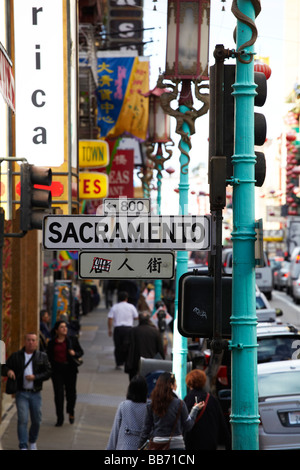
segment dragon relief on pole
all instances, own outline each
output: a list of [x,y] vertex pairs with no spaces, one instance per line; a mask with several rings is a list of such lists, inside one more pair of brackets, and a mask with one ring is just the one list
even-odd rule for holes
[[[199,117],[207,113],[209,106],[209,93],[201,93],[201,90],[205,88],[208,89],[210,85],[202,83],[202,80],[193,80],[195,97],[204,104],[198,109],[194,109],[191,91],[183,97],[181,92],[180,99],[180,103],[190,109],[183,113],[178,109],[173,109],[171,106],[171,102],[177,99],[179,94],[179,83],[183,80],[178,80],[174,79],[172,83],[164,83],[164,76],[160,75],[157,83],[157,87],[162,88],[167,88],[169,92],[163,93],[160,97],[161,106],[165,113],[176,118],[176,133],[181,136],[181,140],[179,144],[179,148],[182,154],[184,154],[187,158],[187,162],[181,168],[181,173],[187,173],[190,158],[188,153],[181,145],[183,141],[191,150],[190,134],[192,136],[195,132],[195,120]],[[184,122],[188,125],[191,133],[184,132],[183,127]],[[191,80],[185,80],[190,83],[188,84],[190,87]]]

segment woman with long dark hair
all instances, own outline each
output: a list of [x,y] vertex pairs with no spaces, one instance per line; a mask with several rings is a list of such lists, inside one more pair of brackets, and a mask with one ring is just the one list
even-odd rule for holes
[[204,406],[203,402],[194,405],[189,415],[186,405],[175,393],[177,386],[174,374],[167,372],[163,372],[159,377],[151,394],[151,402],[147,406],[147,412],[141,436],[139,447],[143,446],[146,441],[151,438],[153,443],[162,444],[169,443],[170,450],[181,449],[185,449],[185,445],[183,437],[184,432],[189,431],[193,426],[196,418],[200,409]]
[[84,353],[76,336],[68,336],[68,328],[66,322],[62,321],[57,321],[53,329],[54,336],[48,343],[47,351],[48,357],[52,367],[52,373],[51,377],[53,382],[54,396],[57,418],[56,426],[62,426],[64,419],[64,413],[63,409],[64,403],[64,391],[66,392],[67,412],[69,415],[69,421],[72,425],[75,419],[74,414],[76,399],[76,387],[78,368],[78,360]]

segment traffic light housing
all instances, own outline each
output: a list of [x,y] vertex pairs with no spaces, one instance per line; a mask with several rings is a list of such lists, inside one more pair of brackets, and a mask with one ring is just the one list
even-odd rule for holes
[[[211,339],[214,333],[213,329],[213,314],[214,282],[214,277],[204,275],[197,275],[190,273],[184,273],[179,280],[178,303],[178,330],[181,335],[185,337],[199,337]],[[231,328],[230,319],[232,312],[232,276],[224,276],[222,279],[222,338],[227,339],[231,338]]]
[[20,179],[21,187],[20,210],[20,228],[22,231],[26,231],[34,229],[42,229],[42,224],[43,218],[46,213],[45,209],[50,209],[52,202],[51,190],[40,188],[36,188],[35,185],[50,187],[52,180],[52,171],[50,168],[38,167],[24,162],[20,167],[21,176]]
[[[235,82],[236,65],[224,65],[220,68],[219,64],[210,67],[210,104],[209,127],[209,180],[211,187],[211,201],[216,203],[222,189],[220,186],[220,179],[222,183],[222,171],[226,165],[226,179],[229,180],[233,175],[233,167],[231,159],[234,153],[234,125],[235,103],[232,86]],[[266,121],[264,115],[254,112],[254,144],[258,146],[263,145],[265,141],[267,130]],[[257,85],[254,106],[263,106],[266,100],[267,92],[266,78],[264,74],[260,72],[254,72],[254,81]],[[263,152],[255,152],[256,157],[255,174],[256,186],[261,187],[264,182],[266,169],[265,158]],[[226,163],[222,162],[221,157],[226,157]],[[224,180],[223,175],[223,187],[227,184]]]

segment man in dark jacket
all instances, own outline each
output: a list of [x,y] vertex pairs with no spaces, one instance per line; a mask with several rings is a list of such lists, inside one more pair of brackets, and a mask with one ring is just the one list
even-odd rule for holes
[[147,312],[143,312],[139,314],[139,325],[131,329],[130,343],[128,355],[125,366],[125,370],[129,375],[130,381],[139,371],[139,362],[141,357],[148,358],[153,358],[158,357],[163,360],[165,357],[162,338],[159,331],[150,319],[150,314]]
[[[18,419],[17,429],[20,449],[24,450],[28,450],[28,441],[30,450],[36,450],[36,443],[38,436],[41,420],[41,408],[42,402],[41,393],[43,381],[49,379],[51,374],[51,367],[46,353],[37,350],[38,344],[38,338],[36,334],[28,333],[25,337],[25,346],[20,350],[14,353],[8,358],[4,367],[3,374],[12,379],[17,381],[16,403]],[[30,411],[31,423],[29,431],[29,437],[27,428],[29,411]]]

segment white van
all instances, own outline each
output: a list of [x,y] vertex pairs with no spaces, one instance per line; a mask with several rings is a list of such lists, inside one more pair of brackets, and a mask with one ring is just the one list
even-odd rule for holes
[[[256,277],[256,284],[260,291],[264,293],[268,300],[271,300],[272,296],[273,285],[272,270],[268,261],[266,253],[264,252],[264,267],[258,267],[255,269]],[[222,255],[222,261],[223,269],[225,274],[232,274],[232,248],[228,248],[223,250]]]
[[[287,293],[293,297],[294,297],[293,289],[293,285],[295,281],[299,278],[300,272],[300,247],[295,247],[293,251],[292,252],[290,259],[290,264],[288,282],[287,289]],[[297,294],[295,297],[297,298]]]

